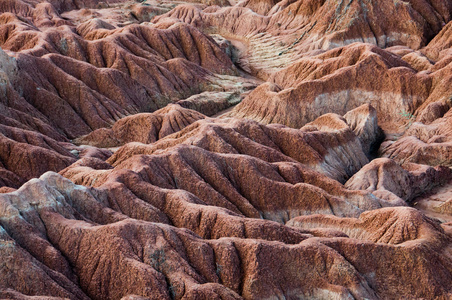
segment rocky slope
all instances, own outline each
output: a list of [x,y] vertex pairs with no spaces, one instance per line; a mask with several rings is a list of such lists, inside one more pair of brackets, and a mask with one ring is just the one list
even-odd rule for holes
[[426,0],[392,1],[343,0],[177,1],[8,0],[0,2],[0,239],[0,299],[447,299],[452,297],[452,131],[452,24],[452,1]]

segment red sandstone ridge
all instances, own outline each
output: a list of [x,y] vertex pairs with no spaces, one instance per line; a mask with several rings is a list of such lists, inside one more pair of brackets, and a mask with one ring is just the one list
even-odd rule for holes
[[[73,139],[88,134],[97,129],[106,130],[121,118],[142,112],[152,112],[173,102],[186,99],[201,92],[215,93],[225,93],[224,86],[228,87],[228,93],[235,95],[254,87],[254,81],[235,76],[239,73],[228,57],[213,39],[192,26],[177,21],[159,27],[135,24],[125,27],[112,19],[87,20],[79,24],[79,20],[61,16],[66,12],[93,9],[97,3],[87,1],[74,3],[9,1],[1,4],[0,27],[2,49],[0,55],[2,84],[0,106],[0,121],[2,137],[0,166],[1,172],[0,185],[17,188],[27,180],[50,170],[59,171],[74,162],[78,156],[69,151],[83,151],[68,143]],[[189,99],[188,106],[193,105],[204,112],[208,106]],[[107,2],[118,10],[123,4],[119,2]],[[225,101],[223,110],[233,104]],[[173,130],[162,128],[161,134]],[[239,85],[238,80],[246,83]],[[214,113],[219,111],[211,108]]]
[[[233,116],[250,118],[267,123],[271,122],[300,127],[324,113],[331,112],[344,114],[349,110],[366,103],[370,103],[378,110],[380,119],[394,130],[406,121],[400,114],[420,114],[425,107],[424,103],[436,102],[452,93],[449,84],[444,84],[444,75],[450,79],[450,70],[444,70],[447,60],[433,67],[439,56],[428,49],[448,49],[446,22],[450,21],[451,2],[447,1],[407,1],[403,2],[385,1],[376,2],[354,1],[330,1],[260,2],[244,1],[234,7],[201,10],[190,6],[181,6],[165,15],[156,17],[153,21],[164,22],[168,18],[175,18],[202,28],[212,26],[220,33],[230,38],[238,48],[244,48],[239,58],[240,66],[267,81],[248,96],[233,112]],[[393,22],[393,11],[405,21]],[[397,51],[396,47],[405,47],[408,51]],[[329,105],[322,105],[327,99],[331,99]],[[220,26],[219,21],[225,20],[225,26]],[[401,24],[411,24],[402,28]],[[271,10],[265,7],[274,5]],[[438,34],[436,38],[429,43]]]
[[[236,6],[224,8],[213,7],[202,10],[192,6],[180,6],[166,14],[155,17],[153,21],[162,21],[166,18],[175,18],[202,28],[213,28],[222,34],[244,42],[249,49],[244,54],[244,65],[255,74],[266,77],[275,69],[282,67],[313,50],[327,50],[357,42],[370,43],[383,48],[398,45],[405,45],[416,50],[426,45],[451,19],[452,1],[395,1],[389,0],[377,1],[300,1],[242,1]],[[395,13],[399,18],[394,18]]]
[[[366,148],[362,147],[359,137],[353,132],[344,119],[337,115],[329,114],[318,119],[299,130],[292,129],[281,125],[274,125],[266,126],[250,120],[226,119],[206,119],[198,121],[178,132],[168,136],[155,143],[147,145],[139,143],[129,143],[117,150],[108,162],[115,166],[138,154],[145,154],[162,153],[180,144],[197,146],[210,151],[220,153],[242,154],[257,157],[269,162],[286,161],[299,162],[321,172],[338,181],[344,181],[356,172],[368,162]],[[379,131],[379,127],[369,130]],[[377,134],[369,132],[369,135],[377,136]]]
[[[4,239],[15,259],[7,262],[12,270],[19,267],[16,262],[35,266],[29,274],[16,271],[17,276],[28,276],[35,285],[28,285],[30,293],[70,297],[120,298],[134,293],[152,299],[175,297],[196,299],[200,296],[233,299],[257,299],[274,295],[308,295],[321,298],[324,293],[342,298],[350,295],[374,299],[392,297],[401,293],[417,297],[449,296],[447,288],[451,279],[451,264],[448,257],[441,254],[447,246],[449,238],[439,224],[411,208],[389,208],[362,213],[360,219],[331,217],[297,217],[288,223],[291,227],[265,220],[249,218],[228,208],[215,208],[218,204],[205,205],[203,200],[191,193],[183,191],[187,184],[182,176],[177,182],[179,189],[168,189],[168,183],[157,183],[159,176],[152,175],[156,167],[136,173],[120,171],[96,189],[80,187],[56,174],[48,173],[40,179],[28,183],[17,192],[0,196],[5,218],[1,226],[16,239]],[[325,179],[312,180],[306,171],[301,171],[305,180],[328,186],[347,199],[356,198],[359,194],[347,192]],[[6,286],[23,293],[23,287],[16,281],[7,281]],[[115,276],[109,276],[110,272],[122,272],[130,280],[122,280]],[[53,286],[44,292],[38,286],[44,282],[52,282]],[[267,209],[275,204],[256,203],[251,201],[259,209]],[[26,218],[18,217],[20,211],[27,209]],[[381,261],[390,262],[391,268],[383,267]],[[294,174],[286,165],[284,175]],[[389,285],[397,285],[396,292],[385,287]],[[259,163],[260,172],[270,173]],[[233,170],[237,168],[229,158],[228,163]],[[418,278],[418,272],[422,272],[425,282]],[[243,187],[243,183],[236,182],[241,176],[231,180]],[[362,251],[379,256],[362,255]],[[405,232],[407,225],[415,227]],[[155,184],[164,184],[165,188],[160,188]],[[79,290],[72,282],[79,282]],[[33,203],[26,201],[33,197]],[[195,230],[195,234],[185,228]],[[407,267],[414,272],[406,272]]]
[[148,144],[175,132],[179,131],[194,122],[205,118],[205,116],[195,111],[183,108],[176,104],[171,104],[153,113],[143,113],[130,116],[121,119],[114,124],[111,129],[102,128],[94,131],[88,135],[78,138],[75,142],[81,144],[88,144],[99,147],[114,147],[122,145],[129,142],[138,142]]
[[452,82],[452,0],[369,1],[365,0],[240,0],[149,0],[139,1],[111,0],[0,0],[0,238],[0,299],[452,299],[452,155]]
[[[12,95],[29,107],[26,113],[35,117],[64,133],[68,138],[74,138],[98,128],[110,126],[113,122],[126,115],[155,110],[164,106],[172,101],[179,100],[202,91],[214,91],[220,89],[218,81],[235,81],[234,77],[225,79],[220,76],[237,74],[235,68],[230,60],[213,40],[192,26],[177,22],[158,27],[134,25],[118,28],[100,21],[90,26],[79,25],[75,30],[75,24],[69,23],[57,28],[44,26],[34,23],[36,19],[24,12],[23,16],[19,13],[13,16],[9,13],[3,13],[0,28],[3,37],[0,46],[16,58],[14,62],[18,67],[17,80],[10,80],[17,95]],[[7,104],[6,111],[14,109]],[[103,30],[101,35],[98,26]]]
[[345,186],[353,190],[363,190],[372,191],[373,194],[382,199],[391,199],[407,201],[411,201],[417,196],[426,192],[437,186],[447,183],[452,179],[452,173],[450,169],[445,167],[440,167],[434,168],[424,165],[420,165],[412,163],[407,163],[401,166],[394,161],[386,158],[380,158],[374,160],[364,167],[346,182]]
[[[426,74],[419,74],[398,56],[371,45],[357,43],[310,57],[302,58],[290,66],[274,74],[269,83],[265,83],[257,88],[238,105],[231,114],[232,116],[251,118],[266,123],[280,123],[293,127],[301,127],[309,121],[327,112],[334,112],[342,114],[363,104],[370,103],[376,108],[381,122],[389,127],[406,122],[400,113],[407,112],[412,112],[424,102],[429,96],[428,92],[432,85],[432,77]],[[376,76],[379,80],[373,80]]]

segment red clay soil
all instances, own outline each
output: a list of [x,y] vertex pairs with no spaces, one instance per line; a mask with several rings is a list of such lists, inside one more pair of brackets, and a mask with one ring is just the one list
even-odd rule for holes
[[127,1],[123,0],[0,0],[0,299],[351,299],[452,299],[452,32],[452,0],[371,1],[363,0],[242,0],[208,0],[177,2],[170,0]]

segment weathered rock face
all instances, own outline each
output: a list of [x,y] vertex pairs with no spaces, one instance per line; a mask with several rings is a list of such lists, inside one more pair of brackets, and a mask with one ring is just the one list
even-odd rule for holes
[[[400,115],[404,112],[409,112],[421,105],[424,100],[428,98],[428,91],[432,84],[432,80],[427,74],[418,74],[402,59],[377,47],[366,44],[353,44],[345,47],[335,49],[315,56],[303,58],[290,66],[274,74],[271,80],[273,84],[267,83],[259,86],[234,109],[231,116],[251,118],[266,123],[278,123],[297,128],[318,117],[323,114],[331,112],[343,114],[366,103],[370,104],[376,108],[381,123],[391,127],[403,124],[406,120]],[[372,78],[379,78],[378,82]]]
[[[147,133],[140,137],[128,135],[134,128],[127,129],[126,116],[143,112],[152,112],[171,103],[205,91],[212,94],[223,93],[225,85],[231,95],[255,87],[253,80],[244,79],[244,85],[238,85],[237,70],[230,59],[212,39],[192,26],[177,21],[157,26],[133,24],[125,27],[115,15],[125,4],[120,1],[103,3],[108,6],[97,19],[82,18],[83,14],[94,12],[89,9],[97,7],[97,2],[67,2],[12,1],[0,4],[0,29],[1,34],[0,45],[0,97],[0,185],[17,188],[27,180],[41,175],[46,171],[59,171],[74,162],[77,157],[71,150],[77,153],[84,150],[67,143],[88,133],[93,140],[102,139],[102,143],[87,140],[86,143],[98,146],[118,146],[129,141],[150,142],[179,129],[204,116],[192,112],[187,117],[169,113],[167,119],[144,120],[144,115],[136,117],[135,126],[143,122],[162,123],[154,129],[159,133],[153,138]],[[205,104],[198,105],[198,101],[189,102],[202,110]],[[111,129],[109,129],[118,119],[124,119]],[[225,102],[224,109],[236,103]],[[115,131],[119,136],[110,135],[110,130]]]
[[[213,8],[206,11],[202,11],[192,6],[182,6],[158,18],[172,17],[180,19],[190,23],[221,27],[225,31],[241,35],[252,33],[268,32],[273,35],[280,33],[286,34],[291,37],[293,42],[292,47],[304,49],[327,49],[355,42],[368,42],[384,47],[400,44],[404,44],[414,49],[419,48],[441,30],[445,23],[451,20],[452,1],[415,1],[397,2],[386,0],[377,2],[368,1],[310,1],[243,1],[237,6],[225,9]],[[394,12],[399,16],[399,22],[392,17]],[[220,23],[221,19],[225,20],[222,27]],[[409,23],[409,26],[401,25]]]
[[[212,39],[192,26],[178,22],[168,23],[164,26],[132,25],[120,28],[99,19],[89,20],[78,25],[62,18],[59,13],[69,8],[58,8],[46,3],[47,15],[52,17],[48,23],[42,24],[40,10],[43,3],[37,4],[24,4],[26,9],[17,11],[14,7],[4,7],[2,17],[0,28],[2,34],[1,47],[15,57],[14,64],[18,66],[18,74],[13,75],[17,80],[10,79],[12,86],[8,84],[3,88],[10,98],[18,98],[5,104],[1,114],[47,135],[48,127],[58,131],[71,139],[99,128],[108,127],[115,121],[129,114],[153,111],[164,106],[172,101],[179,100],[203,91],[214,91],[222,88],[216,82],[223,80],[215,75],[235,75],[236,70],[229,58]],[[11,73],[10,67],[3,63],[3,68],[9,68],[6,73]]]
[[452,179],[452,173],[450,169],[445,167],[440,167],[434,168],[424,165],[420,165],[411,163],[407,163],[401,166],[391,159],[384,158],[380,158],[374,160],[364,167],[346,182],[345,186],[350,189],[355,190],[365,190],[372,191],[373,194],[380,198],[388,200],[393,199],[396,201],[401,200],[406,201],[410,201],[420,194],[426,193],[436,186],[442,185],[448,182]]
[[[202,28],[218,27],[219,32],[236,40],[235,45],[246,49],[240,54],[238,62],[241,67],[255,75],[268,81],[255,90],[232,112],[233,116],[250,118],[266,123],[279,123],[298,128],[325,113],[337,113],[342,114],[363,104],[372,104],[377,110],[382,125],[392,131],[400,131],[408,121],[406,116],[422,114],[427,103],[435,103],[452,94],[450,78],[447,32],[450,26],[444,26],[450,21],[451,1],[382,1],[378,2],[354,1],[283,1],[276,3],[269,1],[262,2],[244,1],[234,7],[202,10],[191,6],[181,6],[166,14],[155,18],[155,22],[164,22],[169,18],[175,18]],[[396,23],[393,19],[394,10],[400,18],[407,22]],[[400,24],[411,24],[402,28]]]
[[397,298],[452,299],[452,159],[450,155],[452,108],[451,0],[367,1],[300,0],[266,1],[190,0],[185,3],[162,0],[134,1],[10,0],[0,2],[0,129],[0,299],[392,299]]
[[[165,18],[178,19],[201,28],[214,29],[224,35],[239,39],[246,44],[247,50],[242,53],[241,66],[261,78],[267,78],[277,69],[289,66],[293,62],[309,53],[328,50],[357,42],[373,44],[383,48],[399,45],[405,45],[416,50],[427,44],[451,19],[452,1],[398,1],[386,0],[377,2],[369,1],[303,1],[242,1],[236,6],[227,8],[211,7],[203,9],[189,5],[180,6],[164,15],[155,17],[153,22],[165,22]],[[398,17],[396,22],[393,17],[394,12]]]
[[205,118],[205,116],[195,111],[183,108],[176,104],[171,104],[153,113],[143,113],[130,116],[121,119],[114,124],[111,129],[104,128],[98,129],[87,135],[75,140],[76,143],[106,148],[107,147],[116,147],[129,142],[138,142],[147,144],[152,143],[166,136],[179,131],[194,122]]
[[[248,218],[229,210],[209,205],[193,194],[177,189],[160,188],[150,181],[143,180],[144,172],[123,171],[111,175],[108,182],[95,189],[78,186],[54,173],[47,173],[38,180],[31,181],[16,192],[0,196],[4,250],[10,255],[1,255],[2,259],[17,276],[32,278],[33,286],[27,284],[27,293],[72,298],[119,298],[134,294],[151,299],[215,297],[230,299],[260,299],[266,297],[300,295],[319,297],[327,295],[342,298],[351,296],[373,299],[395,297],[394,290],[385,287],[397,285],[397,295],[420,297],[450,296],[447,288],[450,284],[452,267],[450,258],[442,254],[449,240],[441,226],[412,208],[386,208],[361,214],[360,219],[322,216],[296,217],[285,226],[271,221]],[[24,292],[21,281],[2,281],[3,286]],[[424,280],[413,282],[419,272],[423,272]],[[53,286],[43,291],[42,284],[49,286],[50,281]],[[379,256],[362,255],[362,251]],[[197,234],[184,229],[192,227]],[[28,266],[18,266],[17,261]],[[121,273],[121,277],[109,275]],[[9,273],[0,273],[9,278]],[[22,272],[32,270],[27,275]],[[385,261],[388,265],[376,262]]]
[[[396,298],[410,290],[419,293],[415,297],[424,297],[428,298],[441,297],[444,281],[447,275],[450,262],[444,261],[441,253],[433,254],[429,249],[435,248],[443,243],[445,236],[445,232],[438,223],[412,208],[386,208],[364,213],[358,219],[344,219],[328,216],[317,216],[299,217],[290,222],[296,228],[321,228],[338,230],[351,238],[347,239],[327,240],[321,238],[321,242],[342,254],[348,261],[357,266],[357,270],[366,274],[365,277],[380,297]],[[418,274],[422,273],[421,278],[412,282],[410,277],[407,273],[406,268]],[[391,293],[388,287],[392,284],[400,285],[400,289]],[[423,262],[423,257],[430,256],[436,256],[435,261]],[[385,290],[384,295],[379,294],[379,287],[382,282]],[[424,280],[430,282],[428,288],[419,283]],[[383,255],[385,259],[385,264],[378,263]],[[425,237],[430,241],[426,243]],[[361,245],[357,247],[354,243]]]
[[452,40],[451,40],[452,22],[448,22],[446,26],[444,26],[440,32],[436,35],[423,51],[429,58],[435,61],[439,61],[444,58],[450,57],[451,53]]
[[[58,31],[53,34],[48,33],[49,44],[64,47],[59,49],[52,49],[55,53],[33,48],[18,56],[18,64],[23,71],[24,85],[17,88],[23,89],[23,96],[49,119],[55,111],[59,112],[60,118],[51,120],[70,138],[88,133],[93,129],[109,126],[114,121],[126,115],[141,112],[155,110],[169,103],[171,98],[176,99],[204,90],[215,89],[208,87],[214,83],[213,73],[204,67],[220,72],[231,72],[232,64],[227,56],[204,35],[192,27],[179,23],[167,29],[156,29],[142,26],[128,27],[92,43],[88,43],[71,32]],[[184,53],[182,44],[175,46],[179,51],[171,53],[167,46],[159,44],[151,45],[159,39],[166,40],[167,44],[184,43],[187,51],[196,51],[196,43],[207,44],[206,48],[210,53],[202,54],[198,53],[194,54]],[[136,56],[134,52],[144,48]],[[122,44],[127,44],[127,49],[122,48]],[[208,62],[211,57],[216,62]],[[38,84],[45,79],[46,84]],[[41,52],[38,57],[34,51]],[[51,47],[43,45],[45,50]]]
[[180,144],[191,145],[199,147],[209,151],[228,154],[242,154],[256,157],[268,162],[277,162],[282,161],[299,162],[325,174],[339,181],[345,181],[369,161],[366,156],[357,137],[340,116],[334,115],[326,115],[300,130],[293,129],[282,126],[265,126],[254,121],[231,119],[207,119],[198,121],[179,132],[162,139],[155,143],[147,145],[136,143],[126,144],[115,152],[108,162],[115,166],[138,154],[147,154],[160,153],[171,150],[171,148]]
[[383,156],[389,157],[399,161],[426,164],[433,166],[443,165],[448,167],[452,166],[452,158],[449,150],[452,146],[451,115],[451,111],[444,114],[445,106],[449,105],[450,99],[446,99],[443,106],[439,103],[433,103],[425,109],[433,110],[432,106],[438,104],[436,112],[438,116],[443,116],[430,123],[422,119],[422,114],[418,119],[422,122],[413,122],[405,133],[396,141],[387,142],[382,145],[380,151]]
[[13,174],[6,176],[6,181],[1,184],[17,188],[26,181],[34,177],[36,177],[49,170],[58,171],[66,167],[75,162],[75,155],[65,148],[59,143],[48,137],[38,133],[0,125],[0,168]]
[[343,116],[349,126],[357,136],[359,139],[364,152],[368,157],[372,155],[379,146],[384,137],[384,134],[378,124],[377,112],[370,104],[365,104],[361,106],[348,112]]

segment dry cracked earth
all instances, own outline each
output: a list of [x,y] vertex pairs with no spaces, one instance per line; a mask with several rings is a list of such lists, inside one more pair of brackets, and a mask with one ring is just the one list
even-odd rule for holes
[[452,77],[452,0],[193,0],[181,1],[159,0],[0,0],[0,299],[12,299],[330,299],[452,299]]

